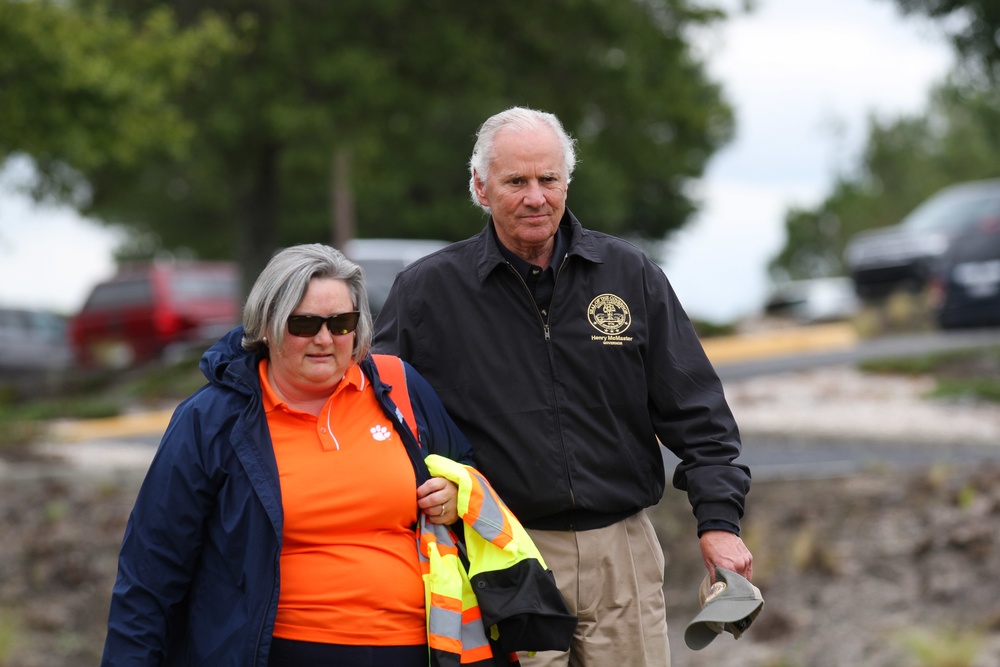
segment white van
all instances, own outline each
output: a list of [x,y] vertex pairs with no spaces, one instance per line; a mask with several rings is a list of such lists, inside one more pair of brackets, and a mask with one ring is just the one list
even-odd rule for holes
[[344,254],[350,259],[360,265],[364,272],[366,289],[373,318],[377,316],[388,295],[390,289],[397,273],[409,264],[433,252],[450,245],[447,241],[432,239],[371,239],[366,238],[349,240],[343,249]]

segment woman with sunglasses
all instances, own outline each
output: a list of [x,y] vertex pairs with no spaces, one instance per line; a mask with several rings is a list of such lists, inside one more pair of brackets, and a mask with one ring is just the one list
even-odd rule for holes
[[[417,487],[414,471],[385,397],[388,392],[369,353],[372,325],[361,269],[332,247],[312,243],[277,252],[254,284],[244,309],[243,324],[210,348],[199,363],[209,383],[177,407],[148,471],[127,524],[111,605],[103,665],[198,665],[426,667],[428,660],[424,593],[413,530],[420,511],[434,523],[456,522],[456,485],[436,477]],[[427,383],[404,363],[405,388],[423,449],[471,464],[471,449]]]

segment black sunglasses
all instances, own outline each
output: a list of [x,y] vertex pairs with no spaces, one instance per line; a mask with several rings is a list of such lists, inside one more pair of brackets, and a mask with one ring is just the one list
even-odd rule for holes
[[300,337],[312,337],[319,333],[324,323],[332,335],[345,335],[352,332],[356,329],[360,315],[359,311],[352,311],[324,317],[309,315],[290,315],[287,321],[287,329],[289,334]]

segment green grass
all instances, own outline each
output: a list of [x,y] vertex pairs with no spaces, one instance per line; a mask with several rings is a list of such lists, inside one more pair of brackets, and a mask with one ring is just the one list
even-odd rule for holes
[[8,664],[10,655],[14,648],[18,633],[19,620],[13,611],[4,611],[0,613],[0,667],[4,667]]
[[727,336],[734,335],[738,329],[734,323],[721,323],[704,320],[698,320],[696,319],[691,321],[699,338],[703,339],[722,336]]
[[60,395],[19,401],[14,391],[0,392],[0,447],[22,447],[38,440],[44,430],[45,422],[56,419],[90,419],[114,417],[136,406],[149,406],[182,400],[204,384],[206,380],[197,366],[197,357],[191,357],[172,364],[152,365],[119,373],[90,373],[69,378],[65,384],[68,388]]
[[936,628],[915,628],[901,634],[899,641],[915,661],[913,664],[922,667],[970,667],[974,665],[982,644],[982,632],[974,629]]
[[932,376],[937,384],[930,395],[934,397],[984,401],[1000,403],[1000,346],[974,349],[940,352],[917,356],[886,357],[863,362],[858,365],[863,372]]
[[937,386],[932,395],[938,397],[965,398],[1000,403],[1000,378],[974,378],[954,379],[950,378],[938,379]]

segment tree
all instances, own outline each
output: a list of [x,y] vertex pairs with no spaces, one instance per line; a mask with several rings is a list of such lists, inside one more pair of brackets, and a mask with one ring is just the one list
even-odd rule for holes
[[839,175],[829,196],[814,210],[793,209],[785,215],[786,245],[770,264],[771,274],[778,278],[809,278],[843,273],[840,257],[848,237],[862,230],[894,223],[937,190],[955,182],[993,177],[1000,173],[1000,92],[995,85],[1000,75],[1000,4],[994,0],[893,0],[904,14],[922,14],[937,21],[949,36],[961,61],[955,71],[932,93],[927,113],[884,123],[871,119],[866,149],[856,172]]
[[997,36],[1000,32],[1000,4],[993,0],[894,0],[905,14],[923,14],[935,20],[946,29],[961,59],[979,73],[995,81],[1000,75],[1000,43]]
[[31,154],[39,168],[43,189],[59,192],[75,189],[80,183],[79,175],[114,164],[128,169],[153,156],[166,156],[172,159],[182,156],[196,131],[173,96],[197,74],[196,66],[224,51],[232,41],[222,23],[209,17],[188,29],[179,31],[170,11],[164,7],[152,12],[137,26],[97,9],[83,10],[75,6],[44,2],[0,0],[0,40],[4,55],[0,63],[0,163],[15,153]]
[[866,147],[857,170],[838,177],[829,196],[815,209],[794,209],[785,214],[786,245],[769,265],[774,277],[795,279],[840,275],[844,270],[841,258],[846,241],[854,234],[863,230],[897,223],[916,206],[939,189],[956,182],[994,177],[1000,172],[1000,153],[995,149],[1000,143],[1000,91],[953,81],[942,84],[934,91],[927,114],[901,118],[888,122],[871,119]]
[[246,274],[254,277],[276,248],[294,242],[331,240],[331,190],[351,195],[341,209],[355,212],[358,235],[458,238],[471,234],[480,218],[468,198],[466,164],[476,126],[491,113],[517,103],[556,112],[579,140],[582,159],[571,188],[570,206],[586,211],[587,224],[612,232],[659,237],[683,225],[695,207],[684,187],[703,172],[708,159],[732,134],[732,112],[688,46],[687,30],[722,18],[722,13],[695,8],[686,0],[555,0],[531,5],[530,16],[519,3],[414,3],[401,0],[350,0],[277,3],[260,0],[170,0],[110,0],[111,12],[140,23],[167,3],[185,26],[196,25],[206,8],[224,18],[238,36],[239,50],[177,101],[197,129],[189,154],[147,160],[133,170],[107,164],[86,173],[95,193],[89,214],[149,231],[156,244],[170,249],[186,245],[211,258],[238,256]]

